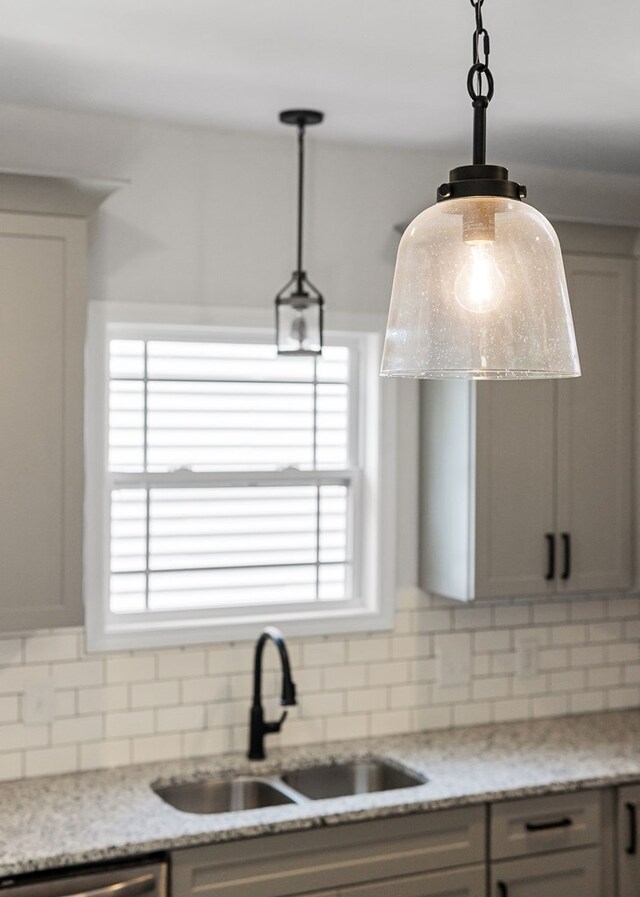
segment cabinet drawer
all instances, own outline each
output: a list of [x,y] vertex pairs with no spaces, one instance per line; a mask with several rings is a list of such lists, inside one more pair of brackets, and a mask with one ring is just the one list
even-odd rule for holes
[[337,892],[337,897],[485,897],[486,887],[486,870],[484,864],[464,868],[402,878],[388,879],[351,888],[341,889]]
[[600,853],[599,848],[593,847],[548,854],[544,856],[524,858],[498,862],[492,866],[490,897],[611,897],[611,895],[602,895]]
[[188,897],[196,893],[201,897],[287,897],[317,891],[329,891],[346,886],[363,884],[380,879],[414,875],[450,867],[485,862],[485,807],[471,807],[355,824],[323,827],[319,829],[175,851],[172,855],[172,897]]
[[506,802],[494,805],[491,809],[491,858],[504,858],[529,855],[598,843],[600,837],[601,815],[601,800],[599,792],[592,791]]

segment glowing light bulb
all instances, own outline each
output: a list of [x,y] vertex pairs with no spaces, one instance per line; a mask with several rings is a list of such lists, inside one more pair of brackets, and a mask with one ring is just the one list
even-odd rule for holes
[[299,348],[302,348],[307,338],[308,328],[303,314],[303,310],[298,310],[297,315],[292,322],[291,327],[290,336],[291,340],[298,343]]
[[485,240],[467,243],[467,260],[456,279],[454,289],[456,302],[463,308],[474,313],[486,313],[494,310],[505,300],[506,288],[505,281],[496,262],[493,249],[495,244],[491,241]]

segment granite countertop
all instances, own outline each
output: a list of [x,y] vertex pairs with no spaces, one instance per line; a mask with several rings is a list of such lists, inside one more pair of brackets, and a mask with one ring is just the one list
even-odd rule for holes
[[[640,779],[640,711],[625,711],[519,723],[482,726],[270,752],[268,760],[250,763],[240,754],[194,760],[147,764],[100,771],[9,782],[0,785],[0,877],[28,872],[268,834],[534,795],[611,785]],[[150,782],[193,779],[229,774],[270,775],[295,767],[369,756],[383,756],[428,777],[426,783],[413,788],[214,815],[194,815],[180,812],[162,801],[150,788]]]

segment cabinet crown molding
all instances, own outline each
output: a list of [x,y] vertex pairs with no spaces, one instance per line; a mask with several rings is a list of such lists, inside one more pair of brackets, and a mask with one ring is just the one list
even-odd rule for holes
[[54,215],[69,217],[90,218],[103,202],[118,189],[128,185],[128,181],[90,178],[65,175],[18,171],[0,171],[0,212]]

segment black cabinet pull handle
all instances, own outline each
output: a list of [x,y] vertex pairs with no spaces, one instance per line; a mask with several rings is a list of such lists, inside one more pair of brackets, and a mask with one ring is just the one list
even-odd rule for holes
[[498,881],[497,884],[498,893],[499,897],[508,897],[508,887],[506,883],[502,881]]
[[561,576],[562,580],[569,580],[571,573],[571,538],[569,533],[563,532],[561,536],[564,548],[564,564]]
[[637,829],[636,806],[632,803],[626,803],[625,806],[628,814],[629,830],[629,840],[625,852],[630,855],[635,855],[637,851]]
[[564,818],[544,823],[525,823],[525,829],[529,832],[536,832],[569,827],[573,824],[573,820],[569,817],[562,817]]
[[548,555],[547,554],[548,559],[547,570],[545,577],[547,581],[553,580],[555,576],[555,535],[552,533],[548,533],[544,535],[547,541]]

